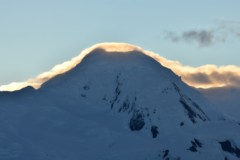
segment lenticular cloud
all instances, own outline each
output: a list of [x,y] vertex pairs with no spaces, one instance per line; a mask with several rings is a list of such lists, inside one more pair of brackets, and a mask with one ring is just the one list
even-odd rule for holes
[[19,83],[15,82],[8,85],[4,85],[0,87],[0,91],[12,91],[19,90],[27,86],[32,86],[36,89],[40,88],[42,84],[50,79],[55,76],[66,72],[70,70],[80,63],[84,57],[92,51],[96,49],[102,49],[108,52],[122,52],[124,55],[124,52],[139,51],[153,58],[157,61],[162,65],[172,70],[176,74],[181,77],[184,82],[191,86],[198,88],[206,88],[226,86],[229,85],[237,87],[240,87],[240,67],[232,65],[226,66],[217,67],[216,65],[206,65],[198,67],[183,66],[180,62],[168,60],[162,57],[158,54],[148,51],[143,50],[139,47],[124,43],[100,43],[102,44],[97,44],[93,46],[82,51],[79,56],[75,57],[69,61],[59,64],[54,67],[50,71],[42,73],[34,79],[30,79],[26,82],[21,82]]

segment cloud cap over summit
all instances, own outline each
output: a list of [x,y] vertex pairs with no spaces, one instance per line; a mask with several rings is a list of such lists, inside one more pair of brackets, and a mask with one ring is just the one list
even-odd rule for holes
[[0,87],[0,91],[11,91],[18,90],[27,86],[32,86],[36,89],[40,88],[42,84],[50,79],[55,76],[59,74],[65,73],[73,68],[82,61],[83,58],[94,50],[99,49],[105,50],[107,52],[125,52],[138,51],[149,56],[153,58],[157,61],[162,65],[172,70],[176,74],[181,77],[184,82],[191,86],[198,88],[205,88],[225,86],[229,85],[234,86],[240,87],[240,67],[232,65],[226,66],[217,67],[216,65],[206,65],[198,67],[183,66],[180,62],[168,60],[162,57],[158,54],[148,51],[146,51],[136,46],[124,43],[101,43],[93,46],[82,51],[78,56],[73,58],[69,61],[57,65],[47,72],[42,73],[34,79],[30,79],[26,82],[16,83],[16,82],[6,85]]

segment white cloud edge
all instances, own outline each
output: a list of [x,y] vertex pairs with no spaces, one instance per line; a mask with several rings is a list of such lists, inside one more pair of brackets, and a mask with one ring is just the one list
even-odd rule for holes
[[[217,67],[216,65],[204,65],[199,67],[183,66],[180,62],[176,61],[167,60],[166,58],[162,57],[158,54],[148,51],[146,51],[136,46],[124,43],[101,43],[93,46],[89,48],[83,50],[78,56],[73,58],[69,61],[64,62],[53,67],[50,71],[41,73],[34,79],[30,79],[26,82],[15,82],[5,85],[0,86],[0,91],[12,91],[19,90],[27,86],[32,86],[36,89],[40,88],[43,83],[55,76],[63,73],[73,68],[82,61],[83,58],[89,53],[95,49],[100,48],[105,50],[108,52],[118,51],[119,52],[127,52],[135,50],[142,52],[147,55],[153,58],[165,67],[170,68],[173,72],[179,76],[181,76],[183,81],[189,85],[199,88],[204,88],[219,87],[229,85],[233,85],[226,77],[225,73],[233,73],[236,77],[240,79],[240,67],[232,65],[224,66]],[[202,84],[198,82],[194,81],[193,75],[199,75],[206,75],[210,82],[212,83],[208,84]],[[223,81],[219,81],[211,73],[217,73],[223,76]]]

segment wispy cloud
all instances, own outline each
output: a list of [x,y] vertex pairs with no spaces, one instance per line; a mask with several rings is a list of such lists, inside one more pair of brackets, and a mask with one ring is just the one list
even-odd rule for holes
[[173,42],[179,42],[196,43],[200,46],[198,47],[208,47],[220,42],[223,43],[224,43],[229,36],[237,37],[240,38],[240,22],[234,21],[230,21],[218,20],[213,23],[217,26],[216,27],[212,29],[193,29],[181,32],[182,33],[177,32],[167,31],[165,33],[165,38],[170,40]]
[[230,21],[222,20],[218,20],[214,23],[218,24],[218,30],[221,30],[223,33],[225,30],[225,34],[230,34],[234,36],[235,37],[236,37],[240,38],[240,21]]
[[191,31],[186,31],[179,35],[177,33],[171,32],[166,32],[166,37],[174,42],[184,41],[187,42],[197,42],[199,45],[201,47],[213,45],[217,40],[214,34],[215,31],[213,30],[189,30]]

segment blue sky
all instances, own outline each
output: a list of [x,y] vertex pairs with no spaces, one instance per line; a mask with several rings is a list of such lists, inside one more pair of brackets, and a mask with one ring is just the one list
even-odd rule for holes
[[[7,1],[1,0],[0,5],[0,85],[7,84],[13,82],[21,82],[35,77],[44,71],[48,71],[55,65],[71,59],[76,56],[84,49],[90,47],[96,43],[109,42],[124,42],[136,45],[146,50],[152,51],[170,60],[175,60],[180,62],[184,65],[196,67],[207,64],[214,64],[218,66],[227,65],[235,65],[240,66],[240,33],[240,17],[240,0],[234,0],[229,1],[223,0],[183,0],[179,1],[143,0],[87,0],[83,1],[77,0],[70,0],[66,1],[58,0],[51,0],[31,1],[23,0],[19,1],[15,0]],[[206,31],[208,38],[207,45],[202,45],[199,39],[204,32],[200,31]],[[172,39],[177,38],[177,42]],[[172,36],[168,33],[173,33]]]

